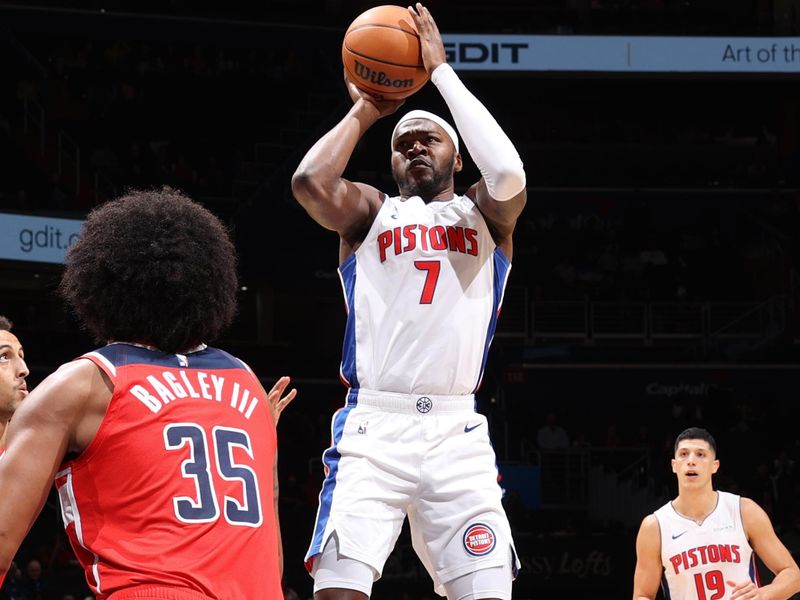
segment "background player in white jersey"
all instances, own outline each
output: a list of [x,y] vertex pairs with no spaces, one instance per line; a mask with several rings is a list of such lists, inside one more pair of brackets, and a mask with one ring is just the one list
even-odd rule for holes
[[[637,563],[634,578],[633,600],[653,600],[661,584],[664,588],[664,595],[671,600],[786,600],[800,590],[800,571],[791,555],[775,534],[769,518],[762,508],[752,500],[712,489],[712,477],[719,467],[715,440],[705,429],[689,428],[677,436],[672,469],[677,476],[679,492],[676,498],[643,520],[637,539]],[[758,587],[754,552],[776,576],[769,585]]]
[[4,451],[6,430],[8,423],[16,409],[28,393],[25,379],[29,373],[24,357],[24,350],[18,338],[11,332],[12,324],[6,317],[0,315],[0,457]]
[[455,195],[454,174],[463,168],[456,131],[444,119],[423,111],[412,111],[400,120],[392,135],[391,167],[400,195],[392,198],[368,184],[351,182],[341,177],[359,140],[378,119],[396,111],[402,102],[371,97],[346,81],[354,104],[348,114],[307,152],[291,182],[296,199],[319,224],[340,234],[340,269],[348,312],[341,375],[350,388],[346,406],[333,417],[333,444],[323,457],[326,473],[313,540],[307,556],[318,600],[368,598],[408,514],[414,548],[434,580],[435,591],[452,599],[509,599],[517,563],[496,477],[497,473],[485,418],[475,413],[474,398],[493,333],[512,254],[512,232],[526,201],[525,175],[519,155],[505,133],[449,66],[437,26],[427,9],[419,3],[409,10],[420,34],[424,64],[446,103],[482,177],[461,196]]

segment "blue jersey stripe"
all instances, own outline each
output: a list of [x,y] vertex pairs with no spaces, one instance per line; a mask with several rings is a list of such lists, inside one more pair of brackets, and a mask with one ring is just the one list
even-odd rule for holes
[[356,347],[355,324],[356,320],[354,303],[356,279],[356,257],[353,253],[339,268],[340,276],[347,309],[347,318],[343,343],[341,369],[341,374],[351,388],[358,388],[359,384],[357,375],[356,356]]
[[754,551],[751,556],[749,567],[749,575],[751,580],[755,583],[757,587],[760,587],[760,583],[758,575],[756,561],[756,556]]
[[311,545],[306,555],[306,561],[321,553],[324,534],[330,514],[333,493],[336,485],[336,478],[341,455],[338,450],[338,445],[341,440],[345,424],[350,411],[356,406],[357,391],[351,390],[347,405],[341,409],[334,415],[332,425],[332,445],[323,454],[323,463],[328,470],[319,497],[319,506],[316,523]]
[[480,386],[487,360],[489,348],[493,339],[496,329],[497,321],[502,303],[506,283],[511,266],[510,262],[502,250],[499,247],[495,249],[493,257],[494,285],[494,293],[492,310],[492,314],[485,339],[483,357],[477,381],[472,393],[476,392]]

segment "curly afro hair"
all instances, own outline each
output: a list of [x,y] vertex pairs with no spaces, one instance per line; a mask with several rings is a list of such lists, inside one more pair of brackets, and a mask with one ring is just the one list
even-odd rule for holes
[[84,225],[81,237],[68,252],[59,291],[82,323],[100,342],[129,341],[151,344],[163,351],[171,353],[185,351],[202,342],[213,340],[229,325],[236,312],[237,275],[235,250],[225,227],[216,216],[181,193],[166,187],[160,190],[142,191],[134,190],[91,211]]

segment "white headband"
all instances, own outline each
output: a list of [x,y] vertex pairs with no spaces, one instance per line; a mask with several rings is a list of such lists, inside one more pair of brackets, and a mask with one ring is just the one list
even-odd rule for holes
[[422,110],[412,110],[403,116],[398,122],[393,130],[390,142],[393,150],[393,141],[398,129],[400,125],[410,120],[417,119],[424,119],[429,120],[439,125],[448,135],[451,139],[455,148],[457,154],[459,151],[459,146],[458,137],[454,128],[444,119],[430,112]]

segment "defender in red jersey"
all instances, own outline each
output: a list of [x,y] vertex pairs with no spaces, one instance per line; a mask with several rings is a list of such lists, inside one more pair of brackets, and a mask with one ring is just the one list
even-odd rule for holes
[[24,350],[18,338],[11,332],[12,324],[10,320],[0,314],[0,457],[4,454],[6,430],[9,421],[17,408],[28,393],[25,379],[29,373],[24,357]]
[[284,395],[290,380],[284,377],[267,393],[247,365],[223,351],[204,345],[228,325],[234,314],[237,283],[234,248],[219,219],[178,192],[166,189],[153,192],[136,192],[94,210],[87,219],[81,238],[69,252],[60,291],[89,331],[108,344],[65,365],[39,385],[16,415],[9,431],[7,452],[0,464],[0,572],[4,572],[43,503],[52,479],[56,481],[66,530],[97,599],[229,600],[282,598],[280,532],[277,518],[276,423],[281,410],[294,398],[294,390]]

